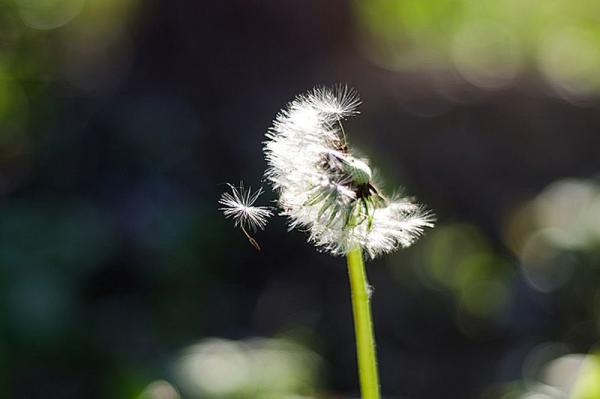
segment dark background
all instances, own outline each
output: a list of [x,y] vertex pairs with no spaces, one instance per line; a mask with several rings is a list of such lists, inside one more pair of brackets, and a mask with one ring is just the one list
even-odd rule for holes
[[[546,372],[550,361],[565,367],[561,375],[581,374],[569,359],[582,359],[597,343],[599,323],[600,190],[594,176],[600,170],[598,96],[600,89],[599,2],[558,1],[550,11],[537,2],[524,11],[508,0],[478,8],[465,1],[402,2],[292,1],[197,1],[5,0],[0,8],[0,394],[13,398],[177,398],[235,398],[358,397],[350,298],[344,260],[315,252],[302,232],[287,232],[284,219],[276,218],[256,237],[264,249],[258,253],[216,208],[226,182],[244,182],[258,188],[265,165],[261,141],[275,114],[293,97],[318,85],[349,84],[362,96],[361,115],[345,123],[350,142],[371,159],[389,192],[400,186],[436,212],[439,225],[409,249],[368,263],[382,384],[385,398],[510,398],[538,390],[538,383],[565,388]],[[208,352],[191,348],[217,388],[203,385],[202,366],[190,371],[192,388],[178,367],[184,350],[197,343],[213,343]],[[291,364],[290,384],[271,367],[263,347],[292,344],[293,350],[271,350],[282,365]],[[275,198],[269,191],[263,203]]]

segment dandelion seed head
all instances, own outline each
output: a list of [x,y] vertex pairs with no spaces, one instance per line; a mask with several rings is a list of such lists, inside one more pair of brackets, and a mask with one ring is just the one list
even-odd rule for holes
[[338,86],[333,89],[318,88],[297,97],[279,113],[266,135],[264,150],[268,167],[265,173],[265,178],[279,194],[278,204],[283,215],[288,217],[290,229],[298,228],[308,233],[308,240],[320,249],[336,255],[343,255],[358,246],[371,258],[412,244],[422,233],[425,228],[433,226],[433,216],[422,207],[405,198],[397,197],[389,200],[381,194],[373,181],[373,173],[368,160],[355,156],[347,146],[341,120],[357,114],[360,100],[356,92],[346,86]]

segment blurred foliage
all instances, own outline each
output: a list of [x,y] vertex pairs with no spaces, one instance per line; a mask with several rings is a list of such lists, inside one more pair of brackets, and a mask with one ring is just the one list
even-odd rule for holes
[[[262,167],[259,144],[275,110],[297,93],[319,82],[346,80],[369,97],[355,139],[379,157],[388,181],[412,184],[423,201],[437,210],[440,223],[414,247],[373,263],[369,269],[374,287],[374,312],[383,385],[389,394],[405,397],[563,398],[592,399],[600,397],[597,349],[600,332],[600,184],[589,176],[598,171],[596,102],[600,86],[600,4],[596,1],[486,1],[455,0],[413,1],[373,0],[344,3],[357,26],[352,25],[338,2],[237,2],[144,2],[137,0],[2,0],[0,10],[0,397],[197,398],[291,398],[335,397],[356,390],[351,314],[343,261],[315,253],[298,233],[285,234],[282,220],[260,236],[265,249],[257,254],[215,209],[222,183],[232,176],[255,176]],[[480,108],[461,107],[447,91],[458,82],[482,91],[505,91],[506,98],[480,96]],[[508,91],[524,82],[538,87],[530,97]],[[545,103],[547,87],[567,102]],[[301,328],[309,338],[285,333]],[[569,173],[587,178],[561,178]]]
[[0,3],[0,163],[2,167],[0,178],[0,193],[6,193],[16,189],[27,181],[40,165],[39,150],[45,146],[49,135],[61,112],[56,96],[58,91],[70,91],[69,96],[96,95],[113,91],[129,71],[132,53],[126,27],[133,16],[138,3],[133,0],[5,0]]
[[317,354],[288,339],[253,338],[238,342],[219,339],[209,339],[185,349],[174,365],[174,377],[186,398],[228,399],[245,398],[290,398],[313,394],[322,371],[321,360]]
[[596,96],[600,90],[600,1],[587,1],[555,0],[549,1],[489,0],[483,1],[461,0],[440,0],[421,2],[416,1],[374,0],[375,1],[353,1],[356,18],[364,33],[363,51],[377,63],[395,70],[418,70],[427,69],[431,72],[454,70],[469,83],[482,88],[501,88],[512,84],[517,77],[532,71],[540,72],[545,79],[559,94],[572,98]]
[[571,399],[596,399],[600,398],[600,355],[596,352],[586,357],[583,363],[581,372],[576,381],[571,394]]
[[485,318],[496,314],[506,307],[509,296],[509,287],[512,271],[510,262],[494,251],[491,244],[482,232],[472,225],[465,224],[439,225],[427,236],[426,241],[421,247],[424,264],[420,266],[426,283],[432,283],[436,286],[449,290],[457,301],[457,306],[470,315]]
[[[453,323],[461,333],[475,340],[487,340],[503,330],[514,336],[534,334],[537,338],[537,344],[521,348],[515,347],[502,361],[511,382],[492,384],[484,391],[486,398],[518,399],[598,398],[600,393],[597,352],[593,349],[600,339],[600,292],[597,285],[600,280],[600,237],[597,220],[600,213],[600,187],[597,180],[568,178],[552,182],[536,196],[515,205],[504,220],[502,235],[506,249],[494,244],[480,228],[468,223],[441,223],[414,248],[405,253],[392,256],[389,265],[399,284],[415,298],[423,295],[436,296],[443,302],[430,309],[451,314]],[[412,267],[411,276],[396,263],[407,263],[407,256]],[[417,289],[409,282],[416,279],[423,285]],[[527,311],[521,317],[520,307]],[[529,291],[529,300],[522,296]]]

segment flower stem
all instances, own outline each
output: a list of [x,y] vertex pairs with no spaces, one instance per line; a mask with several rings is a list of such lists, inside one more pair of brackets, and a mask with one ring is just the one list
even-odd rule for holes
[[350,251],[347,255],[347,261],[350,281],[356,340],[358,368],[362,399],[380,399],[378,375],[373,327],[369,299],[369,292],[361,249],[358,247]]

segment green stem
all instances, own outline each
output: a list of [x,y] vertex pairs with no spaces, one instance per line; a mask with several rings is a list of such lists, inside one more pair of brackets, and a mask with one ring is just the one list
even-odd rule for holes
[[347,254],[347,261],[350,281],[356,340],[358,368],[362,399],[379,399],[380,397],[374,335],[369,299],[369,289],[365,271],[361,248],[356,247]]

